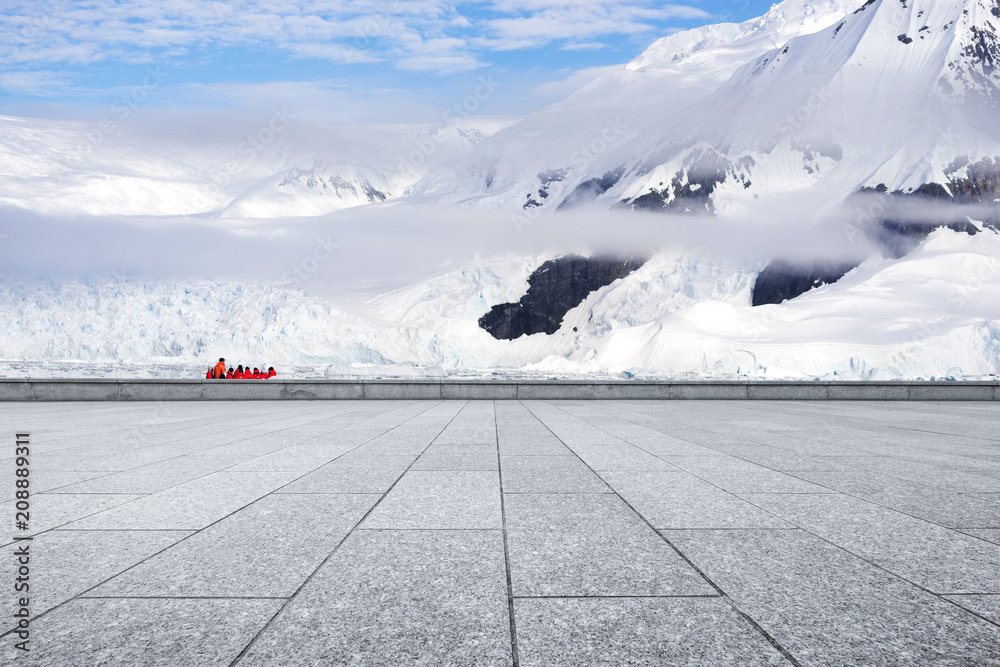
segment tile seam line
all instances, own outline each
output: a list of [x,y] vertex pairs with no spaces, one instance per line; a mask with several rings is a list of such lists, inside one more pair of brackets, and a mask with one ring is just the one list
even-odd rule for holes
[[161,595],[139,596],[129,596],[123,595],[113,596],[109,595],[99,596],[86,596],[77,598],[80,600],[102,600],[106,599],[137,600],[151,599],[160,600],[281,600],[288,599],[284,596],[165,596]]
[[[713,486],[742,500],[766,513],[771,514],[777,518],[794,526],[793,530],[800,530],[815,537],[828,544],[847,553],[852,556],[861,560],[876,568],[885,572],[891,576],[895,577],[906,583],[915,587],[924,592],[957,606],[964,611],[980,618],[994,625],[1000,626],[1000,622],[994,621],[966,608],[962,607],[946,597],[950,593],[938,593],[912,581],[897,573],[871,560],[856,553],[845,547],[823,537],[810,530],[790,521],[785,518],[780,516],[753,502],[744,496],[749,495],[751,496],[756,494],[750,494],[738,495],[731,492],[718,486],[713,483],[685,470],[681,469],[682,471],[692,475]],[[751,461],[747,462],[760,467],[804,481],[831,490],[830,494],[791,494],[794,495],[830,495],[832,494],[848,496],[869,504],[910,517],[917,520],[949,530],[955,530],[920,517],[917,517],[863,498],[852,495],[844,492],[838,491],[819,483],[804,479],[790,472],[779,471]],[[604,431],[610,435],[614,435],[603,428],[592,424],[590,424],[593,428]],[[791,530],[786,528],[784,529],[747,529],[750,530]],[[903,479],[894,477],[890,475],[884,475],[892,479]],[[589,424],[589,422],[579,417],[576,418]],[[576,416],[564,410],[562,411],[571,416]],[[924,485],[936,489],[940,488],[928,485]],[[679,438],[686,442],[690,442],[683,438]],[[904,480],[902,481],[909,481],[913,484],[912,480]],[[557,406],[552,406],[558,409],[562,409]],[[776,495],[774,494],[760,494],[763,495]],[[732,456],[740,460],[739,457]],[[662,530],[671,530],[669,529],[659,529]],[[804,471],[795,471],[799,473]],[[988,540],[982,540],[988,543]],[[730,529],[733,530],[740,530],[738,529]],[[981,540],[983,538],[976,538]],[[977,593],[970,593],[973,595]]]
[[[358,529],[392,491],[419,458],[418,454],[411,463],[396,479],[371,507],[335,546],[323,560],[305,579],[295,591],[254,635],[230,663],[229,667],[236,667],[265,633],[276,621],[281,614],[288,608],[301,592],[325,565],[329,562],[342,546]],[[431,406],[410,418],[414,419],[444,402],[440,399],[431,399]],[[457,417],[464,408],[464,404],[432,440],[437,438]],[[424,447],[425,451],[430,443]]]
[[[69,525],[75,522],[84,520],[106,511],[120,507],[148,496],[149,494],[114,494],[117,495],[135,495],[140,497],[130,501],[126,501],[112,507],[98,510],[94,512],[78,518],[70,520],[65,523],[46,529],[30,536],[34,538],[56,530],[61,530],[63,526]],[[0,548],[5,548],[15,543],[13,541],[0,544]],[[57,494],[60,495],[70,495],[68,494]]]
[[[685,470],[681,469],[682,471],[692,475],[701,480],[733,496],[742,500],[766,513],[770,514],[794,527],[793,530],[799,530],[811,535],[820,540],[834,547],[843,551],[848,554],[865,562],[871,566],[883,571],[892,576],[924,592],[944,600],[956,606],[965,611],[981,618],[989,622],[994,625],[1000,626],[1000,622],[994,621],[980,615],[980,614],[971,611],[944,597],[948,593],[937,593],[921,585],[916,583],[893,571],[884,566],[880,565],[869,559],[860,555],[841,545],[835,543],[808,529],[781,516],[774,513],[744,497],[746,495],[756,495],[754,494],[750,494],[738,495],[720,487],[719,487],[713,483]],[[856,497],[845,493],[830,489],[831,493],[829,494],[791,494],[794,495],[843,495],[851,497],[854,497],[859,500],[876,506],[882,507],[887,510],[896,512],[924,522],[933,525],[937,525],[948,530],[953,530],[922,518],[918,517],[914,517],[910,515],[878,504],[867,500],[863,498]],[[809,480],[805,480],[791,473],[774,470],[765,466],[747,461],[751,463],[765,469],[782,474],[814,484],[823,488],[830,488]],[[597,425],[590,424],[593,428],[609,433],[609,435],[614,435]],[[784,529],[746,529],[749,530],[791,530],[786,528]],[[658,530],[656,531],[666,540],[667,538]],[[562,411],[571,416],[576,416],[564,410]],[[590,423],[579,417],[576,418],[589,424]],[[775,494],[759,494],[762,495],[775,495]],[[552,406],[558,409],[562,409],[557,406]],[[930,487],[934,489],[939,487]],[[735,531],[740,529],[731,529]],[[690,443],[694,445],[698,443]],[[892,478],[891,476],[885,475],[888,477]],[[623,502],[627,502],[622,498]],[[662,530],[669,530],[667,529],[659,529]],[[684,440],[688,443],[690,441]],[[781,496],[783,494],[776,494]],[[737,456],[732,458],[738,458]],[[802,470],[797,472],[803,472]],[[898,479],[897,477],[892,479]],[[981,537],[976,539],[982,539]],[[989,540],[983,540],[987,542]],[[684,560],[687,560],[686,556]],[[599,474],[595,471],[596,474]],[[643,517],[644,521],[645,517]]]
[[[595,471],[574,451],[574,455],[604,483],[609,487],[617,498],[644,523],[685,562],[707,583],[713,588],[726,603],[753,628],[794,667],[803,667],[802,663],[789,651],[782,646],[779,642],[745,611],[741,609],[731,597],[699,568],[664,535],[655,529],[650,522],[629,503],[601,476]],[[574,416],[557,406],[551,406],[567,415]],[[553,431],[552,435],[558,438]]]
[[[212,472],[192,478],[192,479],[169,486],[152,493],[144,493],[128,494],[124,493],[114,494],[99,494],[95,493],[89,494],[79,494],[57,493],[51,493],[61,488],[68,488],[66,487],[58,487],[55,489],[49,491],[43,492],[44,494],[59,495],[136,495],[142,497],[122,503],[113,507],[97,511],[93,513],[72,520],[66,523],[36,533],[33,537],[36,537],[55,530],[63,530],[63,526],[71,525],[71,524],[97,515],[106,511],[127,505],[129,503],[142,498],[149,497],[158,493],[181,486],[186,483],[193,482],[219,472],[224,472],[237,465],[240,465],[245,462],[240,462]],[[285,487],[301,478],[302,477],[328,464],[344,455],[348,454],[358,447],[362,446],[373,439],[391,431],[419,416],[423,414],[434,407],[434,404],[432,406],[405,420],[399,424],[376,436],[375,436],[351,449],[335,457],[326,463],[315,469],[306,472],[278,488],[244,506],[239,508],[233,512],[234,513],[258,501],[265,496],[276,492],[280,489]],[[359,421],[348,426],[357,425],[374,418],[391,414],[399,410],[415,405],[420,404],[416,401],[404,401],[403,405],[393,408],[382,413]],[[215,521],[208,525],[195,529],[172,529],[175,530],[192,530],[195,532],[199,532],[210,527],[219,521],[217,521]],[[226,443],[227,445],[236,443],[251,438],[259,436],[248,436],[250,437],[241,440],[233,441],[233,443]],[[100,479],[117,473],[112,472],[108,475],[92,478],[93,479]],[[0,549],[14,543],[12,542],[0,544]],[[164,459],[163,461],[173,460],[187,455],[187,454],[176,457],[172,457],[169,459]],[[307,424],[315,423],[317,421],[321,421],[323,419],[307,422]],[[232,513],[218,520],[220,521],[229,517]],[[279,429],[278,431],[273,431],[274,434],[287,429]],[[131,470],[136,470],[146,466],[140,466]],[[335,429],[327,433],[328,434],[341,429]],[[153,465],[161,462],[155,462],[145,465]],[[72,484],[66,486],[70,486],[84,482],[79,482]],[[159,530],[152,527],[152,529],[142,529],[145,530]],[[177,542],[183,541],[189,537],[190,535]],[[127,472],[130,470],[125,470],[117,472]],[[274,451],[279,451],[286,448],[282,448]],[[151,557],[158,555],[159,551],[157,554],[153,554]],[[137,565],[145,561],[141,561],[135,565]],[[250,472],[261,472],[259,471],[247,471]],[[297,471],[286,471],[289,472],[299,472]],[[48,613],[51,609],[43,613]],[[92,480],[83,480],[87,482]],[[230,471],[233,472],[241,472],[239,471]],[[307,414],[315,414],[311,412]],[[225,446],[224,444],[219,446]],[[279,472],[285,472],[284,470]],[[0,636],[4,636],[1,633]],[[342,428],[347,428],[346,426]]]
[[[668,472],[671,474],[681,474],[688,475],[712,487],[717,489],[727,495],[742,501],[748,502],[743,498],[735,493],[724,488],[709,480],[705,479],[699,475],[693,472],[687,470],[675,464],[668,461],[663,461],[672,467],[676,468],[676,471],[670,470],[664,472]],[[800,529],[800,527],[765,509],[757,507],[762,511],[791,526],[791,528],[776,528],[756,529],[759,530],[783,530]],[[592,428],[602,431],[613,437],[619,437],[608,431],[600,426],[594,425],[582,418],[572,414],[563,410],[566,414],[579,420],[583,422]],[[656,455],[640,446],[633,443],[628,442],[629,445],[637,449],[653,456],[660,460],[663,460],[660,455]],[[671,436],[688,443],[697,446],[704,447],[708,449],[712,449],[704,445],[700,445],[678,436]],[[613,492],[621,497],[604,478],[599,475],[596,470],[591,470],[601,478],[608,487]],[[749,461],[744,461],[746,462],[759,467],[770,470],[774,472],[779,472],[758,464]],[[743,461],[744,460],[734,456],[726,455],[738,460]],[[628,471],[604,471],[607,472],[630,472]],[[735,528],[734,527],[726,530],[739,530],[741,529]],[[644,520],[652,526],[652,523],[647,520],[643,517]],[[656,430],[666,435],[671,435],[668,433],[664,432]],[[579,458],[579,457],[574,450],[573,454]],[[573,451],[568,445],[564,445],[572,451]],[[705,529],[704,528],[701,530],[712,530],[711,528]],[[555,408],[562,410],[557,406],[552,406]],[[831,491],[831,493],[838,493],[835,491]],[[622,498],[623,502],[628,502]],[[719,451],[714,449],[711,451]],[[780,474],[786,474],[785,472]],[[664,528],[659,530],[665,530]],[[589,464],[587,467],[590,468]],[[585,466],[587,464],[584,462]]]
[[723,598],[723,594],[685,595],[624,595],[526,595],[514,596],[515,600],[525,599],[529,600],[538,599],[544,600],[551,599],[709,599],[714,600]]
[[[841,495],[854,498],[861,501],[917,520],[949,530],[958,530],[931,520],[908,513],[869,499],[847,492],[837,490],[825,484],[804,478],[800,474],[810,471],[782,471],[757,462],[742,458],[736,455],[722,452],[720,453],[746,463],[811,484],[827,489],[830,493],[810,492],[762,493],[758,495]],[[751,502],[743,496],[759,494],[738,494],[730,491],[696,474],[667,461],[665,462],[678,468],[679,471],[693,476],[743,501]],[[887,478],[924,486],[932,489],[959,494],[948,489],[882,473],[873,473],[881,475]],[[800,529],[801,527],[776,514],[754,503],[749,503],[765,512]],[[597,429],[605,432],[614,437],[619,437],[600,426],[594,425],[582,418],[576,417]],[[862,468],[853,466],[845,463],[850,472],[867,472]],[[662,460],[661,456],[652,453],[633,443],[628,442],[633,446]],[[678,436],[672,436],[692,444],[718,451],[706,445],[699,445]],[[811,472],[825,472],[823,471],[813,471]],[[983,538],[972,536],[982,540]],[[829,472],[839,472],[835,470]],[[670,435],[668,432],[663,434]]]
[[[766,493],[754,494],[744,494],[736,496],[755,506],[760,507],[744,496],[769,495],[838,495],[848,497],[873,506],[882,508],[887,511],[896,513],[910,518],[945,530],[952,531],[989,543],[991,541],[980,537],[961,532],[965,530],[974,530],[978,528],[954,528],[926,518],[895,508],[850,492],[837,490],[825,484],[800,477],[793,473],[810,472],[808,471],[796,471],[782,473],[792,477],[830,490],[830,493],[770,494]],[[937,490],[946,490],[938,487],[923,484],[909,480],[900,480],[920,485]],[[885,475],[888,479],[901,479]],[[866,472],[862,469],[851,469],[857,471]],[[783,520],[788,521],[778,515],[774,515]],[[769,511],[761,507],[762,511]],[[958,492],[952,492],[959,496]],[[988,531],[992,528],[984,528]],[[797,524],[793,524],[800,528]]]
[[[700,443],[694,442],[686,438],[676,435],[674,435],[655,426],[651,426],[639,423],[627,418],[616,414],[610,413],[604,410],[595,409],[593,410],[609,416],[617,417],[637,426],[651,430],[677,439],[692,445],[708,449],[715,452],[735,458],[740,458],[733,455]],[[713,434],[722,435],[721,433],[709,430],[692,423],[681,421],[666,420],[682,426],[697,428],[701,429]],[[777,450],[783,451],[787,451],[791,453],[798,453],[791,450],[787,450],[760,442],[755,441],[752,444],[771,447]],[[619,436],[614,436],[626,442],[642,449],[640,446],[630,442]],[[741,406],[733,406],[737,409],[743,410],[749,412],[753,412]],[[607,431],[601,427],[591,424],[590,425],[605,431],[611,435],[615,435]],[[856,450],[863,454],[864,450]],[[653,454],[655,457],[660,455]],[[649,451],[644,449],[643,451]],[[754,463],[752,461],[747,462]]]
[[[953,593],[939,593],[913,581],[889,568],[853,551],[845,546],[838,544],[827,538],[807,528],[794,524],[801,531],[841,551],[898,580],[940,600],[947,602],[958,607],[964,611],[980,618],[993,625],[1000,627],[1000,621],[995,621],[958,605],[946,597]],[[760,507],[748,500],[747,503]],[[967,593],[972,596],[978,593]]]
[[499,422],[497,412],[497,401],[493,400],[493,412],[497,450],[496,454],[498,470],[501,511],[502,538],[504,554],[506,586],[511,643],[512,667],[519,667],[520,661],[516,630],[516,617],[512,581],[512,573],[505,506],[502,463],[500,452]]
[[[180,435],[175,439],[171,439],[165,442],[152,445],[147,446],[149,447],[144,447],[132,451],[137,451],[151,447],[169,445],[176,444],[180,442],[183,442],[188,439],[186,436]],[[86,445],[76,445],[68,447],[62,449],[54,450],[54,452],[64,452],[82,447],[86,447]],[[175,429],[180,431],[196,429],[203,425],[198,424],[190,426],[179,429]],[[315,414],[321,410],[314,410],[305,414],[310,415]],[[315,420],[305,423],[307,424],[311,424],[317,421],[322,421],[322,419],[317,419],[319,420]],[[248,439],[246,438],[234,441],[232,442],[240,442],[243,440]],[[278,429],[277,431],[273,431],[276,433],[287,429]],[[252,435],[248,437],[257,437]],[[193,421],[191,420],[184,420],[187,421]],[[260,422],[253,424],[256,425]],[[170,458],[176,458],[175,456]],[[149,465],[148,463],[143,465]],[[144,467],[142,466],[136,466],[139,467]],[[271,412],[267,414],[272,414]],[[203,418],[198,418],[199,420]],[[291,428],[290,426],[286,428]],[[225,444],[230,444],[229,442]],[[129,468],[125,470],[130,470]]]
[[[136,471],[149,466],[181,458],[192,455],[189,453],[184,453],[174,457],[170,457],[131,468],[127,468],[122,470],[112,471],[105,475],[101,475],[81,482],[76,482],[58,487],[45,492],[49,493],[87,482],[106,478],[120,473]],[[219,472],[235,466],[240,465],[245,462],[239,462],[216,471],[195,477],[189,480],[172,485],[159,490],[155,493],[175,487],[188,482],[203,478],[215,472]],[[370,417],[339,428],[328,431],[322,434],[299,442],[294,444],[300,444],[312,439],[330,434],[339,430],[361,424],[374,417]],[[222,444],[204,451],[208,452],[214,449],[246,441],[247,440],[260,437],[261,433],[256,435],[250,435],[245,438]],[[391,414],[391,413],[409,406],[413,402],[408,403],[389,410],[382,414]],[[294,426],[289,426],[284,428],[273,431],[269,431],[266,435],[276,434],[296,427]],[[318,419],[312,420],[299,425],[305,426],[319,422],[330,417],[323,417]],[[173,444],[184,441],[184,437],[175,441],[171,441],[157,445],[150,445],[149,447],[159,446]],[[310,416],[322,411],[320,410],[307,412]],[[290,445],[273,451],[280,451],[294,445]],[[133,451],[140,451],[148,447],[143,447]],[[266,454],[260,456],[266,456]]]
[[[32,622],[77,599],[82,598],[82,596],[98,587],[107,583],[116,577],[121,575],[133,569],[170,549],[184,541],[188,540],[193,536],[221,522],[230,517],[234,514],[246,508],[275,493],[280,489],[291,484],[313,471],[309,471],[291,480],[285,484],[242,506],[213,522],[199,529],[191,530],[190,534],[185,536],[173,543],[168,545],[156,552],[126,568],[102,580],[96,584],[90,587],[70,598],[54,606],[31,618]],[[403,422],[405,423],[431,409],[438,403],[432,401],[432,404],[424,410]],[[100,513],[100,511],[77,520],[81,520]],[[10,631],[0,634],[0,637],[6,636]],[[393,430],[403,424],[401,424],[388,430]],[[183,529],[176,529],[180,532],[187,532]],[[361,443],[356,447],[359,447],[367,443]],[[348,454],[350,452],[344,452],[341,456]],[[42,532],[48,532],[56,529],[51,529]],[[154,531],[157,529],[146,529],[150,531]],[[379,436],[373,436],[373,439]],[[376,494],[368,494],[372,496]],[[381,501],[381,498],[376,504]],[[340,543],[336,546],[339,547]],[[400,407],[406,407],[405,405]],[[121,506],[128,503],[124,503]],[[353,528],[352,530],[349,532],[353,532]],[[396,410],[391,410],[391,412]],[[366,513],[365,517],[367,517]]]

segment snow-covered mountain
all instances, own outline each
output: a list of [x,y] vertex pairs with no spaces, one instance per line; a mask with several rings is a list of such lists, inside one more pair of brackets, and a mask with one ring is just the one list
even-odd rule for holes
[[432,125],[308,127],[296,125],[293,116],[277,109],[272,117],[207,142],[186,137],[160,137],[141,126],[93,123],[0,117],[0,203],[46,213],[100,215],[197,216],[235,218],[260,218],[312,216],[399,197],[431,167],[467,153],[513,120],[501,117],[464,118]]
[[436,205],[473,205],[539,213],[595,201],[603,209],[619,204],[640,208],[744,213],[755,200],[791,192],[813,191],[815,200],[838,202],[865,186],[910,191],[930,183],[948,184],[968,176],[966,168],[1000,156],[1000,130],[996,120],[1000,65],[1000,12],[996,0],[873,0],[785,0],[757,19],[740,24],[709,25],[661,38],[628,64],[602,76],[560,102],[522,118],[465,118],[438,125],[305,128],[279,116],[267,120],[255,133],[206,144],[141,136],[127,130],[104,132],[94,124],[0,118],[0,202],[46,212],[139,215],[196,215],[241,218],[309,217],[397,198]]
[[795,38],[835,24],[858,5],[858,0],[786,0],[758,19],[739,24],[716,24],[685,31],[657,40],[633,61],[602,76],[556,104],[528,116],[495,135],[464,158],[430,171],[412,190],[444,204],[462,203],[494,207],[556,208],[582,182],[603,192],[607,183],[620,179],[618,170],[640,149],[683,123],[697,103],[714,93],[743,65]]
[[1000,153],[1000,124],[996,123],[1000,86],[1000,7],[995,0],[928,1],[924,0],[823,1],[787,0],[754,22],[708,26],[661,39],[623,69],[604,76],[562,102],[503,130],[462,160],[433,170],[413,189],[438,196],[438,201],[531,209],[569,207],[597,199],[605,208],[619,203],[649,210],[746,213],[756,199],[809,190],[815,202],[840,202],[865,186],[910,192],[933,182],[946,187],[968,176],[965,167],[978,165],[990,172]]
[[[661,38],[630,63],[596,79],[564,100],[523,118],[469,118],[438,125],[286,129],[259,147],[237,141],[182,142],[113,131],[87,150],[88,124],[0,118],[0,204],[47,214],[195,217],[278,235],[290,218],[325,215],[333,229],[356,211],[377,213],[366,219],[376,249],[394,240],[393,221],[423,219],[416,211],[458,210],[473,227],[498,209],[516,223],[557,219],[566,237],[520,253],[482,247],[388,292],[345,295],[338,303],[285,286],[215,279],[102,281],[7,279],[0,294],[0,359],[202,360],[223,354],[285,363],[408,365],[562,373],[601,372],[657,375],[885,378],[1000,374],[1000,232],[1000,0],[786,0],[755,21],[707,26]],[[570,221],[601,215],[612,226],[626,210],[686,215],[705,236],[720,232],[706,216],[760,229],[755,246],[766,243],[769,222],[779,230],[834,224],[842,227],[856,254],[840,258],[841,270],[796,276],[808,291],[790,301],[753,305],[757,280],[778,249],[715,254],[707,241],[694,250],[655,246],[642,251],[622,278],[596,286],[564,316],[556,332],[494,340],[479,320],[499,304],[517,304],[548,259],[581,249]],[[663,226],[677,225],[678,217],[662,215]],[[16,247],[0,242],[0,257]]]
[[837,201],[864,187],[911,192],[927,184],[951,185],[964,177],[956,172],[969,165],[989,166],[1000,153],[1000,127],[996,122],[1000,101],[1000,10],[993,0],[946,2],[873,0],[824,30],[794,39],[743,66],[724,85],[697,106],[681,132],[662,137],[652,146],[635,142],[624,149],[631,157],[620,186],[605,196],[648,208],[688,207],[687,199],[712,210],[743,210],[753,199],[796,191],[813,191],[818,201]]

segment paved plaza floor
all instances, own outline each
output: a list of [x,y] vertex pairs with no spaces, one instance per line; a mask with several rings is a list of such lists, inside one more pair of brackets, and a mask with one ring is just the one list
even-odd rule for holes
[[[354,401],[350,402],[257,402],[0,404],[3,517],[0,581],[3,631],[0,664],[151,666],[414,665],[580,667],[591,665],[1000,665],[1000,405],[984,403],[549,401]],[[30,540],[14,544],[14,432],[30,432]],[[30,653],[14,648],[16,549],[30,543]]]

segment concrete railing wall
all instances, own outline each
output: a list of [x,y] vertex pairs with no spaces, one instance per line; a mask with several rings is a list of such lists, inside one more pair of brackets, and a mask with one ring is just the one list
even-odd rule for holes
[[805,382],[651,381],[413,380],[259,380],[37,379],[0,379],[0,402],[81,401],[186,401],[209,400],[351,400],[376,399],[604,399],[794,400],[1000,401],[1000,382]]

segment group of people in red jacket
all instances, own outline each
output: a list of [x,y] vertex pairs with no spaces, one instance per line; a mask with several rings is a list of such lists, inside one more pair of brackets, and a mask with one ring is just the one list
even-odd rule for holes
[[246,369],[240,364],[235,371],[232,367],[226,368],[225,358],[220,358],[219,362],[213,367],[209,368],[206,374],[206,379],[268,379],[277,375],[273,367],[269,367],[266,371],[255,368],[251,371],[249,365]]

